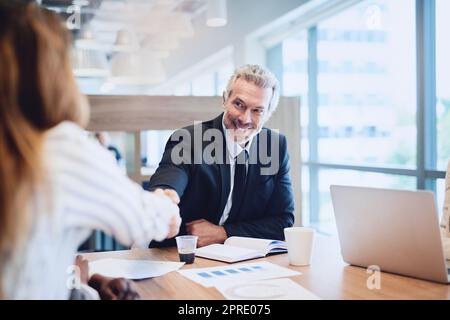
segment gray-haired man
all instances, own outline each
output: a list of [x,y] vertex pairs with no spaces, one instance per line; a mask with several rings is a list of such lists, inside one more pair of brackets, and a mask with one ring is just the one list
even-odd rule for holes
[[[236,70],[229,82],[223,96],[224,112],[215,119],[178,130],[172,135],[167,144],[159,167],[150,180],[150,189],[162,188],[169,192],[176,192],[181,199],[180,212],[183,221],[179,234],[190,234],[198,236],[198,247],[214,243],[223,243],[228,236],[241,236],[274,239],[284,239],[283,229],[294,224],[294,202],[289,171],[289,160],[285,136],[262,127],[278,106],[280,90],[278,81],[270,71],[257,65],[246,65]],[[151,243],[151,246],[170,246],[175,244],[172,238],[162,243]],[[176,155],[182,154],[181,162]]]

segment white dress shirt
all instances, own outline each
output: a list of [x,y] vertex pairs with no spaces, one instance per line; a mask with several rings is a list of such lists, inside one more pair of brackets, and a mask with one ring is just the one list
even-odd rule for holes
[[[238,143],[234,141],[234,140],[225,126],[223,119],[222,120],[222,125],[225,137],[226,146],[228,151],[229,156],[230,170],[230,190],[225,207],[218,225],[223,225],[228,218],[232,207],[232,198],[234,183],[235,163],[235,159],[241,152],[246,150],[248,154],[254,137],[253,135],[246,144],[244,148]],[[246,168],[248,172],[248,159],[247,157]]]

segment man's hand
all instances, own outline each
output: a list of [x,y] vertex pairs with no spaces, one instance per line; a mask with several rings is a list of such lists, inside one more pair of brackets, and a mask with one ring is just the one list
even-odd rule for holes
[[198,236],[197,246],[200,247],[215,243],[222,243],[226,240],[227,236],[225,229],[221,226],[216,225],[204,219],[200,219],[198,220],[192,221],[186,224],[186,229],[188,234]]
[[170,221],[169,228],[169,232],[167,236],[168,240],[170,238],[172,238],[178,234],[181,222],[181,219],[178,217],[172,217]]
[[171,189],[158,189],[154,190],[155,195],[156,194],[169,197],[173,203],[178,205],[180,201],[180,199],[177,192],[175,190]]
[[122,278],[111,278],[103,276],[98,274],[94,274],[89,280],[89,285],[98,291],[99,295],[102,300],[135,300],[140,298],[140,297],[136,290],[132,281]]

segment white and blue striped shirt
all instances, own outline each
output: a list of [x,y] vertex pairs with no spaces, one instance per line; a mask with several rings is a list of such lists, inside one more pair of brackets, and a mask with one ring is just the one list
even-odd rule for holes
[[32,198],[31,209],[31,230],[27,233],[26,244],[7,265],[3,275],[4,291],[7,299],[67,299],[69,294],[70,271],[78,247],[90,234],[95,229],[100,229],[115,236],[117,240],[126,245],[147,246],[151,240],[161,241],[167,236],[171,217],[178,216],[179,208],[167,198],[145,191],[137,184],[128,179],[117,165],[111,153],[89,138],[81,128],[71,122],[64,122],[49,131],[46,139],[44,156],[46,169],[45,182],[37,188]]

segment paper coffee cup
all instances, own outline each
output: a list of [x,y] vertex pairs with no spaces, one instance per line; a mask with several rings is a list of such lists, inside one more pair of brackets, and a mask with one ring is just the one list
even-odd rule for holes
[[301,227],[291,227],[289,228],[285,228],[284,231],[285,239],[287,244],[289,264],[297,266],[305,266],[310,265],[313,247],[314,238],[315,230],[311,228]]

